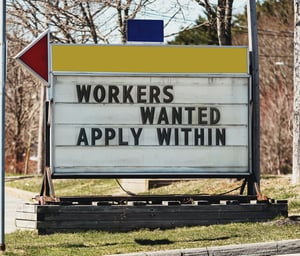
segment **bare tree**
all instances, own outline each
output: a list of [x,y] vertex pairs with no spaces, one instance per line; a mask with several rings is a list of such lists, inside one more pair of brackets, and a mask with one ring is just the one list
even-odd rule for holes
[[235,0],[218,0],[217,6],[215,8],[214,5],[208,0],[195,0],[197,3],[205,9],[208,15],[210,27],[216,27],[219,41],[219,45],[231,45],[232,43],[231,27],[232,17],[232,11],[233,1]]
[[6,152],[8,164],[7,169],[15,173],[22,173],[27,168],[28,160],[33,146],[37,144],[37,139],[32,135],[36,134],[38,126],[36,114],[39,106],[38,101],[39,96],[37,92],[40,86],[39,82],[34,80],[33,77],[23,71],[20,66],[16,64],[12,57],[14,55],[21,49],[21,45],[17,42],[10,41],[8,44],[9,45],[8,58],[8,68],[6,92],[6,136]]
[[135,18],[136,14],[141,10],[141,8],[151,1],[145,0],[136,1],[128,0],[124,1],[120,0],[116,0],[106,4],[116,10],[119,31],[121,35],[121,39],[122,43],[126,43],[127,39],[126,40],[127,26],[127,20]]
[[261,9],[265,6],[258,7],[258,29],[259,51],[260,68],[259,72],[260,76],[260,105],[261,123],[260,127],[261,139],[260,143],[261,147],[261,169],[263,173],[282,174],[290,173],[292,166],[292,127],[293,91],[293,19],[292,17],[293,9],[291,4],[284,5],[276,2],[274,5],[268,9]]
[[156,0],[101,0],[97,1],[79,0],[38,0],[34,1],[30,0],[20,0],[16,1],[10,1],[9,5],[10,13],[19,26],[23,26],[27,23],[26,28],[33,37],[51,27],[52,41],[63,43],[110,43],[110,39],[118,32],[121,36],[122,42],[126,42],[126,21],[135,17],[138,12],[147,5],[152,3]]
[[24,36],[21,38],[34,38],[39,34],[44,31],[50,26],[52,30],[53,41],[67,43],[84,43],[88,42],[99,43],[101,40],[107,42],[106,36],[100,32],[104,20],[100,24],[101,16],[107,7],[106,3],[89,3],[89,1],[81,1],[77,0],[71,1],[55,0],[38,0],[34,1],[26,0],[20,0],[18,1],[9,1],[8,7],[10,18],[16,29],[26,30],[26,37]]

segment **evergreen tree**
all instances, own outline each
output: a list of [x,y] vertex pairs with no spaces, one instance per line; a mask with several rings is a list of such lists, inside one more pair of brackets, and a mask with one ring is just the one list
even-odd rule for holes
[[216,25],[212,26],[209,22],[207,16],[205,18],[200,15],[198,19],[194,28],[188,30],[184,30],[179,33],[175,38],[174,40],[169,42],[169,44],[182,45],[218,45],[218,38],[217,34]]

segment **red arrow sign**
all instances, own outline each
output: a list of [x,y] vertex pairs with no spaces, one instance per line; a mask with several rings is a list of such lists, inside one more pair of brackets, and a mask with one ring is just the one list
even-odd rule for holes
[[49,72],[48,55],[48,42],[49,32],[47,31],[41,35],[34,41],[19,53],[15,58],[19,61],[35,75],[42,80],[47,83],[49,82],[49,78],[48,76]]

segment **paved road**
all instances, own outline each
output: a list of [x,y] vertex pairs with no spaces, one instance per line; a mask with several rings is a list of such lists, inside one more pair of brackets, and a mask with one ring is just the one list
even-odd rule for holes
[[12,188],[6,186],[5,189],[5,233],[7,234],[15,231],[16,229],[15,223],[16,211],[18,207],[24,203],[29,202],[30,202],[32,198],[36,194],[28,192]]

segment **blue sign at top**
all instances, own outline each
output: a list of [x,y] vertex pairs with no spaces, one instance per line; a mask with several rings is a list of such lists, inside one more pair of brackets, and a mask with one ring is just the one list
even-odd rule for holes
[[163,27],[163,20],[149,20],[135,19],[131,19],[127,21],[127,41],[130,42],[163,42],[164,38]]

